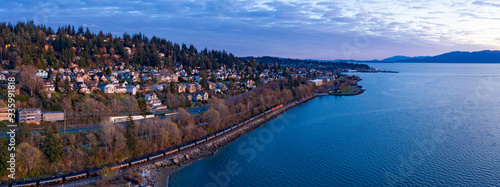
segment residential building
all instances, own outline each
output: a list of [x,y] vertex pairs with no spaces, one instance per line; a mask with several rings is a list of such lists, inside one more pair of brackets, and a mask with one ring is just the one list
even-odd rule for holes
[[154,106],[160,106],[162,104],[160,100],[158,98],[156,94],[152,93],[150,94],[146,94],[145,98],[146,102],[147,105]]
[[103,83],[101,85],[100,83],[98,87],[105,93],[115,93],[115,86],[113,84]]
[[74,87],[77,91],[78,89],[80,93],[86,94],[90,94],[91,92],[91,91],[85,83],[81,82],[77,82]]
[[191,99],[191,100],[196,101],[207,101],[209,98],[209,96],[207,92],[195,92],[197,93],[193,93]]
[[160,84],[156,84],[158,85],[154,85],[152,88],[153,91],[163,91],[164,90],[164,86]]
[[136,95],[138,88],[139,87],[135,86],[129,85],[130,86],[126,86],[126,90],[128,94],[129,93],[133,95]]
[[50,93],[55,93],[55,87],[54,83],[50,82],[51,81],[46,81],[44,85],[44,88],[45,92]]
[[111,75],[110,75],[106,77],[109,82],[114,83],[118,83],[119,82],[116,78],[115,76]]
[[182,93],[186,92],[186,84],[177,84],[177,91],[178,93]]
[[127,88],[123,86],[117,85],[119,86],[115,86],[115,93],[120,94],[127,93]]
[[208,83],[210,91],[211,90],[216,88],[216,84],[212,82],[209,81]]
[[197,84],[187,83],[183,83],[181,84],[186,84],[186,91],[190,93],[195,93],[198,89],[196,85]]
[[40,124],[41,119],[42,121],[42,116],[41,109],[37,108],[27,108],[25,109],[18,109],[17,120],[20,123],[29,123]]
[[8,120],[12,120],[11,119],[8,115],[12,113],[9,113],[9,109],[5,103],[1,100],[0,101],[0,121]]
[[43,121],[49,121],[53,122],[60,121],[64,121],[65,117],[64,112],[42,112],[42,117]]
[[310,82],[314,85],[316,86],[320,86],[323,85],[323,80],[321,79],[315,79],[307,81]]
[[36,74],[36,76],[40,77],[45,79],[48,78],[48,72],[46,70],[42,69],[37,69]]

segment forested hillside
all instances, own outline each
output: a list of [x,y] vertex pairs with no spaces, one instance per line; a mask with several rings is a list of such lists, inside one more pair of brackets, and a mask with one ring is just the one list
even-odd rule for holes
[[230,67],[238,68],[242,65],[233,54],[223,51],[218,51],[205,49],[198,51],[193,45],[179,44],[163,39],[154,36],[149,38],[140,33],[131,35],[126,33],[118,37],[101,31],[97,34],[93,33],[87,28],[68,25],[55,29],[41,25],[36,25],[32,21],[28,22],[20,22],[14,25],[10,23],[0,23],[0,58],[3,68],[12,69],[22,64],[27,65],[33,65],[40,69],[49,66],[53,68],[67,67],[74,63],[78,65],[82,68],[94,67],[98,68],[118,62],[130,63],[132,65],[138,65],[173,68],[176,63],[188,67],[199,67],[203,69],[215,69],[223,65]]

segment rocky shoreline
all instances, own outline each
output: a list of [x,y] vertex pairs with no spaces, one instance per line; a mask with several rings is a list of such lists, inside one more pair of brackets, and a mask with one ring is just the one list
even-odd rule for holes
[[318,95],[316,94],[296,102],[287,105],[280,109],[273,112],[268,116],[257,119],[244,126],[238,128],[220,137],[214,139],[190,149],[158,161],[147,164],[138,168],[140,175],[145,179],[141,186],[166,186],[169,175],[183,167],[200,159],[212,156],[215,154],[218,149],[226,145],[249,132],[259,127],[268,121],[278,116],[286,111],[311,99],[315,98]]

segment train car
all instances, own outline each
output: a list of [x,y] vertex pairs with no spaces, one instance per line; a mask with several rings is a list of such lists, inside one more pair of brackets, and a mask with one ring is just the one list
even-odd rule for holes
[[173,149],[175,150],[171,150],[167,152],[165,152],[165,155],[168,155],[173,154],[179,151],[177,150],[179,149]]
[[215,138],[216,135],[212,135],[212,136],[207,137],[207,141],[208,140]]
[[234,126],[230,128],[233,129],[234,129],[238,127],[238,125],[234,125]]
[[135,165],[147,162],[147,158],[144,158],[142,159],[130,162],[131,167],[133,165]]
[[77,174],[76,174],[64,176],[63,179],[64,182],[76,180],[85,178],[87,177],[87,173],[85,172]]
[[218,133],[214,136],[219,136],[223,134],[225,132],[222,131]]
[[179,150],[181,150],[186,149],[195,145],[196,145],[195,141],[194,143],[189,144],[185,146],[180,147]]
[[14,184],[9,185],[12,187],[26,187],[33,186],[37,186],[37,181],[32,181],[30,182],[20,183]]
[[63,178],[61,177],[56,177],[58,178],[47,179],[39,180],[38,185],[42,186],[45,185],[51,185],[61,183],[63,182]]
[[121,169],[121,165],[115,165],[111,167],[110,168],[110,169],[115,170]]
[[161,152],[160,154],[148,157],[149,160],[152,160],[160,158],[164,156],[163,152],[162,154]]
[[225,133],[230,131],[232,129],[230,128],[227,129],[223,131]]
[[197,145],[202,143],[206,141],[206,139],[203,139],[195,142],[196,144]]
[[112,170],[117,170],[122,169],[129,166],[129,163],[122,163],[124,164],[116,165],[111,167]]
[[92,177],[99,176],[99,171],[101,170],[97,169],[92,169],[94,170],[87,171],[87,177]]

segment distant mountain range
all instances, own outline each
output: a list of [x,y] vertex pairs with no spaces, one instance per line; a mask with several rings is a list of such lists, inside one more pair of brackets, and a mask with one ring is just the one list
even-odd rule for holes
[[388,58],[381,60],[381,61],[386,62],[395,62],[408,60],[417,59],[427,58],[431,56],[419,56],[415,57],[401,56],[395,56]]
[[500,63],[500,51],[496,51],[484,50],[486,51],[467,52],[457,51],[446,53],[440,55],[427,57],[425,56],[416,57],[398,56],[391,57],[381,61],[386,62],[426,62],[449,63]]

